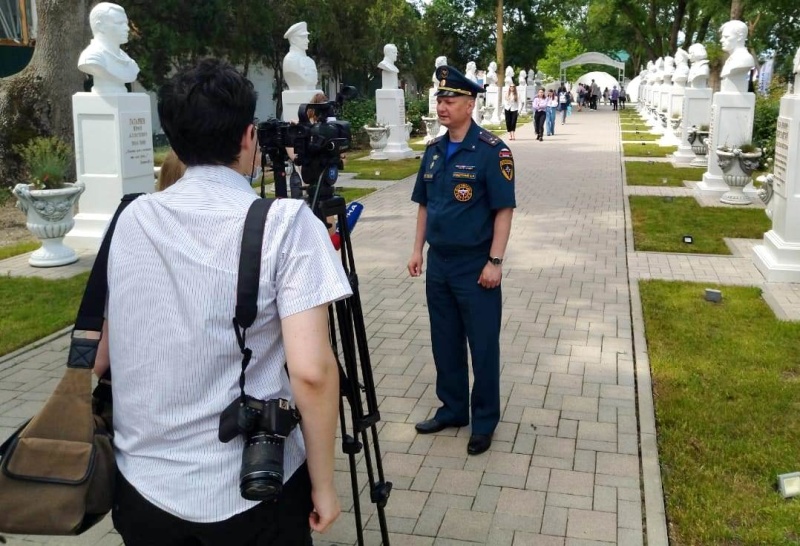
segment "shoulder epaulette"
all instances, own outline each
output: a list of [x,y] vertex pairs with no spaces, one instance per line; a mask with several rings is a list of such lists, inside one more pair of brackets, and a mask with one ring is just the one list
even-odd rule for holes
[[485,130],[481,130],[478,136],[480,140],[485,142],[491,146],[496,146],[501,142],[499,138],[490,132]]
[[427,143],[427,146],[430,146],[435,144],[442,140],[442,138],[445,136],[443,135],[434,138]]

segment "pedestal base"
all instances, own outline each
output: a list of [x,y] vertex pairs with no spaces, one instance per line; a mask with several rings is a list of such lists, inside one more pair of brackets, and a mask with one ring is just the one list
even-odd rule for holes
[[320,90],[303,90],[297,91],[287,90],[282,92],[282,104],[283,106],[282,121],[299,121],[299,117],[298,113],[299,107],[302,104],[311,102],[315,94],[323,92]]
[[41,240],[43,246],[31,254],[28,261],[30,266],[43,268],[54,267],[66,265],[76,262],[79,258],[74,251],[63,244],[63,237],[47,239]]
[[678,150],[672,154],[672,163],[676,166],[690,166],[693,161],[695,160],[696,156],[692,150],[692,146],[687,146],[679,145]]
[[726,145],[731,147],[740,146],[751,142],[755,103],[755,95],[751,93],[743,93],[719,92],[714,95],[709,128],[708,151],[708,167],[701,184],[710,185],[717,187],[721,184],[725,186],[724,192],[728,189],[722,178],[723,173],[718,164],[716,151],[718,147]]
[[768,282],[787,282],[796,283],[800,282],[800,243],[791,243],[784,241],[775,231],[771,230],[764,235],[764,244],[755,246],[753,250],[753,261],[758,270],[762,273]]
[[721,195],[729,190],[728,186],[724,181],[721,175],[717,176],[706,172],[703,176],[702,181],[698,182],[696,186],[697,190],[705,194],[717,194]]
[[387,145],[382,151],[389,160],[397,160],[412,157],[414,152],[408,145],[408,135],[410,127],[406,125],[405,114],[405,99],[403,89],[377,89],[376,94],[376,115],[378,123],[388,126],[390,130]]
[[91,93],[78,93],[73,96],[73,119],[75,135],[75,150],[77,177],[87,187],[79,203],[79,212],[75,217],[75,226],[64,239],[65,243],[72,248],[94,250],[98,249],[106,228],[123,195],[131,193],[148,193],[154,190],[151,104],[149,95],[142,93],[127,93],[115,95],[98,95]]

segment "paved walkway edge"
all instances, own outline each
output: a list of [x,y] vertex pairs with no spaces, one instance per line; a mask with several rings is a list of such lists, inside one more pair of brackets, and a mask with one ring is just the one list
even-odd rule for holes
[[632,328],[638,411],[640,463],[644,501],[644,519],[645,545],[650,546],[669,546],[666,516],[657,441],[651,370],[648,355],[643,312],[638,279],[631,278],[629,261],[630,254],[634,249],[631,208],[628,196],[624,154],[620,145],[620,154],[622,186],[622,195],[625,219],[626,262],[631,306],[631,322]]
[[0,356],[0,368],[4,364],[12,360],[18,356],[35,349],[69,333],[73,329],[74,325],[70,325],[45,337],[35,341],[30,344],[5,355]]

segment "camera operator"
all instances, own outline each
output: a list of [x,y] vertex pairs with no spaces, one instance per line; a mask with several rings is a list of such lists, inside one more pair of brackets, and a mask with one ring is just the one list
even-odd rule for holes
[[101,375],[110,359],[113,376],[115,447],[119,473],[112,520],[127,545],[227,544],[232,545],[310,545],[310,530],[325,531],[339,515],[340,508],[332,477],[339,397],[337,364],[329,342],[327,305],[352,293],[323,225],[301,200],[283,199],[273,202],[265,226],[258,298],[258,316],[247,334],[247,346],[254,352],[246,373],[247,394],[268,403],[287,401],[298,409],[303,421],[282,440],[282,489],[275,502],[245,500],[243,452],[256,435],[235,434],[229,442],[221,443],[220,414],[240,396],[241,353],[232,323],[236,304],[238,265],[245,215],[256,196],[246,179],[258,148],[253,118],[257,100],[253,85],[225,62],[209,59],[178,73],[159,90],[158,111],[170,144],[187,168],[184,178],[164,191],[137,198],[120,217],[111,247],[108,271],[109,290],[104,359],[99,356],[95,371]]

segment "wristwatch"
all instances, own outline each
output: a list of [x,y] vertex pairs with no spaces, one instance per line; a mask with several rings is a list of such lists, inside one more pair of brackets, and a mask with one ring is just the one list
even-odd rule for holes
[[503,261],[503,257],[495,257],[489,256],[488,261],[494,265],[497,266],[502,265]]

